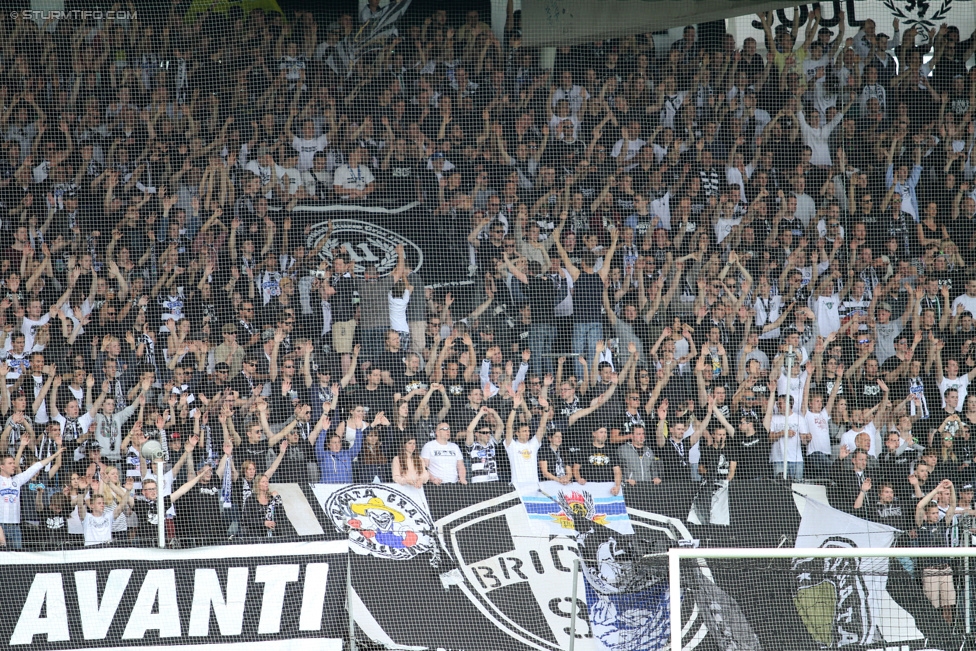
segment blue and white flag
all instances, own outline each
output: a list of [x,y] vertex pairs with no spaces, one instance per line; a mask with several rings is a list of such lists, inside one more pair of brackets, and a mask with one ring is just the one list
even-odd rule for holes
[[530,520],[540,535],[567,536],[573,537],[578,533],[574,525],[574,517],[592,521],[623,534],[633,534],[634,530],[629,519],[622,493],[615,496],[611,492],[613,482],[601,483],[590,482],[584,485],[573,483],[564,485],[554,481],[540,482],[538,491],[520,495]]

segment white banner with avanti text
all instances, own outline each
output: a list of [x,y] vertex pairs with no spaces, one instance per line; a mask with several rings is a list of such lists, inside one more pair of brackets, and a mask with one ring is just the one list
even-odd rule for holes
[[294,543],[211,547],[179,550],[116,548],[92,548],[66,552],[0,553],[0,579],[4,592],[0,637],[4,648],[32,650],[66,649],[127,649],[150,646],[161,649],[219,648],[237,651],[305,651],[342,648],[342,634],[348,625],[344,609],[347,541]]

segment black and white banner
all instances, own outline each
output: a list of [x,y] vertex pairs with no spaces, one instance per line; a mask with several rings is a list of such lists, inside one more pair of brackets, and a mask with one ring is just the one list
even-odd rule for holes
[[[601,486],[585,486],[592,498],[574,489],[546,513],[554,523],[570,519],[573,527],[539,531],[519,494],[509,485],[495,484],[427,486],[422,492],[391,484],[298,485],[290,499],[302,508],[289,509],[315,521],[302,542],[233,545],[179,550],[109,547],[62,552],[0,553],[0,642],[10,649],[118,650],[145,647],[188,650],[208,645],[235,651],[340,651],[352,617],[358,639],[370,648],[530,651],[564,651],[574,630],[578,651],[660,651],[669,647],[668,575],[662,554],[675,544],[689,544],[694,535],[680,519],[654,511],[655,495],[627,502],[625,510],[599,498]],[[944,640],[945,623],[921,591],[918,568],[906,559],[828,563],[796,558],[762,566],[699,559],[682,571],[682,651],[837,648],[848,650],[960,648]],[[846,515],[807,499],[801,523],[787,485],[779,494],[765,489],[765,510],[732,519],[735,529],[781,522],[799,547],[876,547],[892,545],[893,530]],[[629,534],[610,526],[627,518]],[[583,561],[574,586],[572,569],[576,559]]]
[[0,639],[7,649],[123,649],[149,646],[171,650],[206,645],[236,651],[340,651],[347,618],[345,607],[347,542],[317,542],[228,546],[180,550],[129,548],[93,548],[68,552],[0,553],[0,584],[3,592],[0,621]]
[[[811,636],[823,644],[832,647],[867,646],[880,642],[900,642],[924,638],[911,615],[899,606],[888,591],[889,558],[820,559],[798,558],[793,563],[797,586],[794,603]],[[891,546],[898,531],[887,525],[865,521],[812,499],[807,499],[795,546],[799,548],[886,548]]]
[[470,226],[446,216],[432,216],[428,208],[416,201],[390,208],[372,205],[339,204],[298,206],[295,210],[309,227],[305,243],[311,250],[320,245],[319,254],[321,258],[331,260],[340,252],[348,253],[355,265],[356,273],[361,275],[367,265],[375,266],[380,277],[391,274],[397,263],[396,246],[402,245],[407,255],[409,265],[413,271],[419,272],[428,284],[455,283],[467,277],[468,257],[466,238]]

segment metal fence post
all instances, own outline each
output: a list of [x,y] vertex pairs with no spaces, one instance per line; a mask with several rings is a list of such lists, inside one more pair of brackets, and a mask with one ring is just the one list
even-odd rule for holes
[[578,582],[580,563],[579,557],[574,559],[572,571],[572,581],[573,585],[572,590],[570,633],[570,639],[568,649],[570,651],[574,651],[575,647],[576,633]]
[[346,568],[347,572],[346,585],[348,620],[349,647],[351,651],[356,651],[357,647],[356,643],[355,628],[355,624],[353,606],[351,576],[351,564],[350,560],[351,550],[347,550],[347,555]]

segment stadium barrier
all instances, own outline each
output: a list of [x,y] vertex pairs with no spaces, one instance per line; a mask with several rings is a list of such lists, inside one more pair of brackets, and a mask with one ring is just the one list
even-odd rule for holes
[[[777,482],[743,482],[731,501],[765,508],[736,515],[724,538],[725,550],[695,549],[712,530],[653,510],[654,497],[648,493],[611,494],[612,484],[543,484],[540,490],[520,494],[507,485],[429,486],[423,491],[392,484],[277,485],[296,535],[290,543],[244,538],[222,546],[164,550],[112,547],[0,554],[0,575],[6,594],[0,637],[9,648],[107,649],[150,645],[168,649],[204,643],[231,650],[338,648],[352,635],[365,648],[592,650],[619,648],[620,639],[642,640],[634,649],[667,648],[672,632],[668,621],[679,621],[682,648],[816,648],[821,644],[869,649],[899,643],[914,649],[922,641],[951,643],[953,638],[919,588],[920,567],[902,557],[918,557],[917,550],[897,550],[898,530],[849,516]],[[783,548],[767,554],[747,545],[755,539],[735,534],[757,528],[758,521],[792,523]],[[952,561],[963,586],[969,586],[968,566]],[[849,559],[822,565],[812,557],[833,555]],[[876,557],[886,548],[889,558],[858,558],[857,547]],[[678,570],[678,556],[691,560]]]

